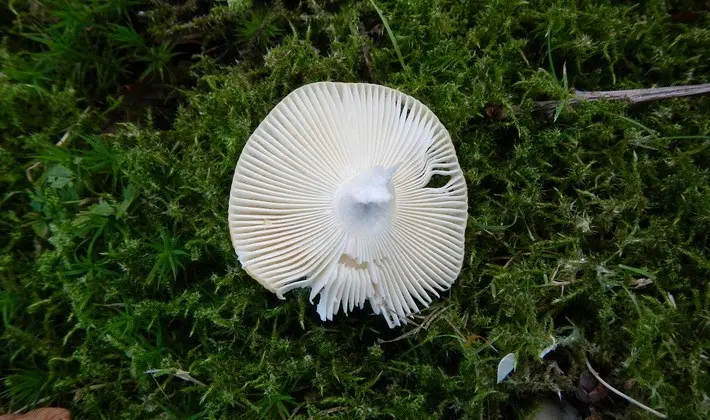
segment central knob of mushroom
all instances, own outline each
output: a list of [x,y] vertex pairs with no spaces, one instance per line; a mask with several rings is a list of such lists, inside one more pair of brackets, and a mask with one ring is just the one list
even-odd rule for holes
[[340,187],[336,194],[335,205],[338,215],[348,230],[357,234],[373,234],[379,232],[388,225],[394,212],[395,196],[392,178],[397,168],[397,165],[390,167],[376,166],[354,177]]

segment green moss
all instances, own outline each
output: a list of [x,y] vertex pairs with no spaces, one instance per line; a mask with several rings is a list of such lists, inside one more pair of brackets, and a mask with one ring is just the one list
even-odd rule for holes
[[[47,405],[70,406],[77,417],[340,417],[347,418],[494,417],[513,418],[529,413],[539,396],[560,392],[573,401],[586,356],[606,379],[635,398],[675,418],[705,418],[709,413],[710,290],[707,280],[710,270],[710,100],[700,97],[638,105],[598,102],[562,107],[554,123],[532,113],[533,101],[568,98],[568,88],[603,90],[710,82],[710,34],[707,13],[689,22],[675,22],[678,10],[701,10],[663,3],[583,5],[578,2],[441,1],[377,1],[401,52],[404,69],[378,14],[369,2],[273,2],[263,7],[255,3],[154,2],[148,7],[128,2],[85,2],[87,8],[66,8],[53,1],[54,12],[78,13],[75,22],[101,23],[100,37],[85,37],[28,3],[15,2],[15,22],[0,22],[9,30],[0,53],[0,285],[0,375],[3,379],[0,412]],[[422,315],[434,316],[429,328],[397,341],[382,343],[416,327],[392,331],[366,310],[322,324],[304,291],[291,292],[285,302],[275,298],[240,270],[225,227],[228,191],[239,152],[255,127],[282,97],[301,84],[322,80],[369,81],[395,87],[425,102],[451,132],[469,187],[469,220],[465,266],[455,286]],[[133,69],[95,78],[88,64],[110,53]],[[501,384],[494,384],[497,361],[511,351],[518,355],[518,370]],[[630,419],[649,416],[616,398],[604,401],[602,409]],[[170,45],[148,78],[145,54],[164,45],[162,35]],[[126,86],[146,85],[153,98],[145,105],[126,93]],[[537,356],[552,340],[571,337],[543,362]],[[22,35],[40,32],[45,40],[62,40],[62,49]],[[490,107],[506,110],[508,119],[491,118]]]

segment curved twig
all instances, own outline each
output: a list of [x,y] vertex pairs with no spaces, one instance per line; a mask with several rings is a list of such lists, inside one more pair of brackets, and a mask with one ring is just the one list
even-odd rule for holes
[[587,368],[598,381],[611,391],[635,405],[663,419],[668,417],[664,414],[659,412],[639,402],[617,390],[602,379],[596,371],[592,367],[587,358],[585,356],[585,363]]

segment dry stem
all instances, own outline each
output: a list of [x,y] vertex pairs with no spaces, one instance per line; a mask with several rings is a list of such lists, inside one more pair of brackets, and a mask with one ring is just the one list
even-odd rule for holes
[[585,357],[585,363],[587,368],[598,381],[611,391],[635,405],[661,418],[665,419],[667,416],[639,402],[617,390],[602,379],[596,371],[592,367],[588,360]]
[[[639,103],[658,100],[710,94],[710,84],[664,87],[610,91],[583,91],[575,90],[573,98],[566,100],[569,105],[575,105],[584,101],[593,101],[602,99],[611,100],[626,100],[632,103]],[[549,115],[553,115],[558,105],[566,101],[553,100],[551,101],[540,101],[535,103],[535,108]]]

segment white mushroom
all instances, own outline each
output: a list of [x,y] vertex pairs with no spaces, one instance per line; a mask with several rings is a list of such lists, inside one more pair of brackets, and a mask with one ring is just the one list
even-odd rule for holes
[[[456,279],[462,267],[467,210],[466,184],[448,132],[431,110],[415,99],[398,91],[379,85],[323,82],[306,85],[290,93],[264,119],[246,143],[235,170],[229,204],[229,227],[234,248],[244,271],[280,298],[288,291],[303,287],[311,287],[311,301],[320,294],[317,310],[323,320],[330,320],[342,309],[346,313],[369,302],[375,313],[383,315],[392,328],[431,302],[431,296],[449,288]],[[443,186],[428,186],[434,174],[447,178]]]

